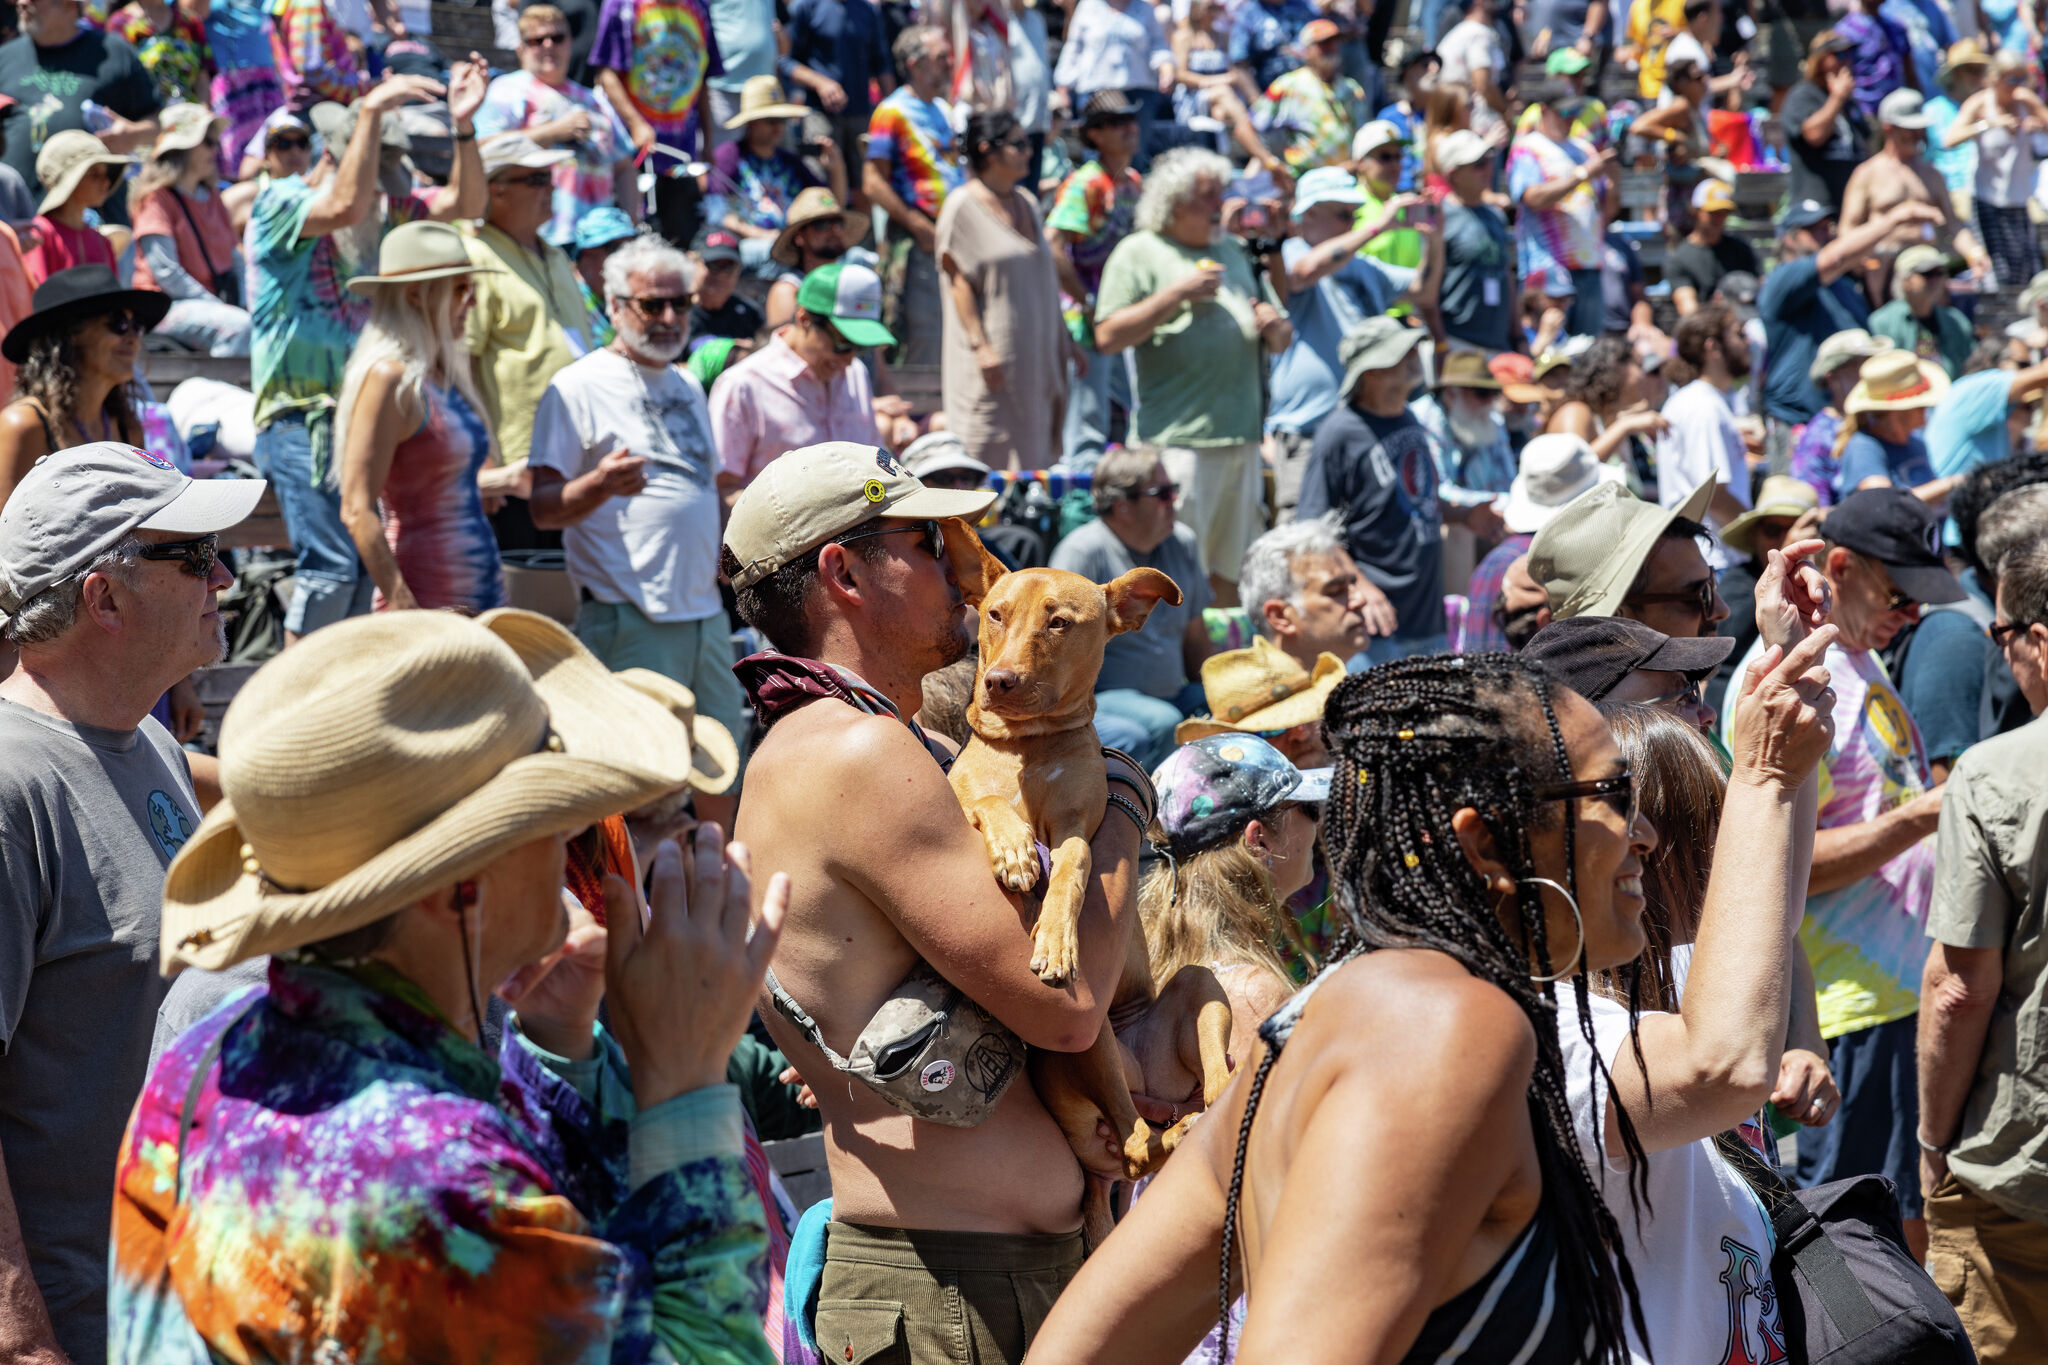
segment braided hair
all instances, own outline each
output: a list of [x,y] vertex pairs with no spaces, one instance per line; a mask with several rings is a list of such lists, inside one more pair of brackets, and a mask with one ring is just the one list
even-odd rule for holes
[[[1555,973],[1539,886],[1535,886],[1529,832],[1559,818],[1559,807],[1534,798],[1538,785],[1571,780],[1571,767],[1544,674],[1509,654],[1423,655],[1382,665],[1339,684],[1325,709],[1324,736],[1336,762],[1323,828],[1335,900],[1350,926],[1330,960],[1356,949],[1427,948],[1442,952],[1516,1000],[1533,1027],[1538,1049],[1528,1100],[1543,1182],[1542,1202],[1559,1229],[1561,1288],[1578,1330],[1592,1333],[1594,1360],[1618,1365],[1628,1358],[1622,1300],[1640,1338],[1647,1338],[1638,1293],[1618,1227],[1581,1154],[1567,1096],[1554,989],[1531,978]],[[1477,811],[1520,884],[1515,899],[1519,937],[1504,926],[1493,897],[1452,832],[1453,815],[1467,806]],[[1605,1085],[1631,1167],[1630,1196],[1639,1217],[1647,1202],[1647,1163],[1640,1142],[1594,1047],[1597,1083]],[[1571,979],[1583,1033],[1593,1041],[1583,944]],[[1576,896],[1574,819],[1563,820],[1566,878]]]

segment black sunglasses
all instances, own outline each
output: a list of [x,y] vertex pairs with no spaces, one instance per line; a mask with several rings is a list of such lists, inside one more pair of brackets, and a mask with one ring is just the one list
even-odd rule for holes
[[1883,586],[1888,589],[1885,608],[1888,613],[1915,613],[1922,603],[1899,590],[1882,564],[1867,556],[1858,556],[1865,560],[1879,577]]
[[1717,599],[1715,580],[1709,576],[1686,588],[1669,592],[1633,594],[1626,601],[1635,604],[1650,604],[1667,603],[1694,606],[1703,618],[1711,616]]
[[569,34],[562,32],[555,32],[536,35],[525,40],[527,45],[538,48],[543,48],[558,45],[567,45],[572,41]]
[[190,539],[145,545],[139,552],[139,558],[155,561],[180,561],[188,574],[203,580],[210,576],[218,557],[219,537],[216,533]]
[[1625,820],[1627,827],[1632,828],[1639,810],[1635,778],[1630,770],[1605,778],[1542,786],[1535,789],[1534,796],[1540,801],[1590,799],[1602,802]]
[[311,144],[307,136],[290,136],[272,137],[267,142],[267,149],[276,152],[288,152],[308,150]]
[[1993,624],[1989,629],[1989,635],[1995,647],[2002,651],[2006,649],[2015,637],[2024,637],[2031,627],[2026,623],[2014,621]]
[[686,293],[682,295],[639,298],[627,296],[623,300],[643,317],[650,320],[671,312],[677,316],[685,316],[694,302],[694,296]]
[[100,320],[111,335],[119,337],[142,333],[147,330],[131,311],[123,309],[100,315]]
[[922,537],[922,548],[936,560],[944,561],[945,555],[943,533],[937,520],[926,519],[903,525],[889,526],[857,531],[836,537],[825,543],[844,545],[863,539],[902,533],[919,533]]
[[1402,149],[1398,147],[1386,147],[1367,153],[1369,159],[1376,161],[1399,161],[1403,155]]

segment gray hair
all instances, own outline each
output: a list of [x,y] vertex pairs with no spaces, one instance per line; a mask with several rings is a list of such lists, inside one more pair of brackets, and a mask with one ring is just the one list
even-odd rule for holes
[[2002,575],[2001,562],[2008,554],[2043,536],[2048,523],[2048,483],[2034,483],[2017,488],[1997,498],[1978,518],[1975,546],[1977,562],[1989,569],[1994,580]]
[[1094,469],[1092,476],[1092,502],[1098,516],[1103,516],[1119,504],[1129,499],[1131,493],[1147,484],[1154,468],[1161,463],[1158,449],[1144,446],[1126,446],[1108,451]]
[[1184,147],[1167,151],[1154,160],[1150,171],[1145,175],[1139,201],[1134,212],[1135,230],[1161,233],[1165,231],[1175,211],[1193,195],[1200,180],[1212,179],[1225,188],[1232,182],[1232,165],[1224,156],[1204,148]]
[[1238,576],[1239,598],[1259,634],[1270,633],[1262,606],[1269,601],[1283,601],[1298,608],[1301,598],[1300,585],[1294,574],[1294,563],[1303,556],[1332,554],[1344,548],[1337,517],[1334,513],[1308,520],[1285,523],[1261,535],[1247,548]]
[[891,49],[897,71],[902,76],[907,77],[910,67],[923,56],[926,43],[933,36],[943,39],[948,37],[945,30],[936,25],[919,23],[908,26],[899,33]]
[[694,290],[696,283],[694,268],[685,253],[676,248],[658,233],[643,226],[638,234],[606,259],[603,269],[603,281],[607,302],[631,295],[630,279],[635,274],[673,270],[681,275],[686,290]]
[[2048,541],[2038,536],[2011,549],[2000,563],[1999,594],[2005,605],[2008,620],[2026,630],[2036,625],[2048,624]]
[[46,588],[6,618],[0,629],[0,640],[23,647],[51,643],[66,634],[76,622],[85,580],[94,573],[111,574],[133,587],[132,571],[145,544],[131,533],[94,559],[87,567]]

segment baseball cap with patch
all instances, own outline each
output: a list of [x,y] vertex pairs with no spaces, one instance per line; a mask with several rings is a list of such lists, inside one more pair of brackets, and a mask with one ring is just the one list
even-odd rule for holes
[[796,295],[799,308],[829,317],[841,336],[859,347],[894,346],[896,338],[882,323],[882,289],[878,274],[863,265],[841,261],[821,266],[806,275]]
[[727,565],[735,590],[748,587],[838,535],[875,518],[961,518],[971,523],[979,519],[997,498],[994,490],[955,490],[927,488],[889,450],[856,442],[831,442],[795,449],[773,460],[740,495],[729,518],[723,544],[737,567]]
[[741,259],[739,241],[736,234],[723,227],[711,227],[701,232],[694,246],[696,253],[703,262],[737,261]]
[[1887,487],[1855,490],[1831,510],[1821,531],[1827,541],[1882,563],[1898,590],[1920,604],[1940,604],[1961,601],[1967,595],[1943,559],[1941,529],[1944,518],[1906,488]]
[[124,443],[100,442],[59,451],[37,460],[0,510],[0,617],[10,616],[37,596],[88,566],[136,530],[155,530],[199,536],[227,529],[248,517],[268,485],[263,479],[193,480],[160,457]]

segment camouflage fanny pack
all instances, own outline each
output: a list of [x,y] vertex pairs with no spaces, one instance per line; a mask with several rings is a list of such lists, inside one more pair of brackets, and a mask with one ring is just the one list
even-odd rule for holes
[[858,1080],[896,1109],[911,1116],[957,1128],[974,1128],[987,1118],[1022,1067],[1026,1049],[1020,1039],[921,960],[915,970],[889,995],[862,1030],[848,1057],[830,1049],[814,1019],[783,989],[771,968],[765,979],[778,1012],[803,1031],[836,1070]]

